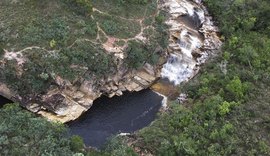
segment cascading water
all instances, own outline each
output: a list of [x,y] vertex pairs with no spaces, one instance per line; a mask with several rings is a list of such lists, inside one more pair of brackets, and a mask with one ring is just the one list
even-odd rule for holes
[[175,48],[173,49],[175,50],[170,56],[167,62],[163,67],[161,74],[162,78],[167,78],[171,81],[176,85],[177,85],[184,81],[188,80],[194,72],[197,62],[194,58],[192,54],[193,51],[200,48],[202,45],[202,43],[198,37],[194,36],[190,33],[189,33],[187,29],[183,29],[179,36],[176,39],[175,45],[170,45]]
[[[210,17],[205,15],[206,11],[200,3],[202,2],[198,0],[194,2],[190,1],[182,0],[169,0],[164,4],[164,8],[168,8],[169,14],[172,16],[166,22],[170,27],[170,40],[169,49],[170,55],[167,62],[163,67],[161,73],[162,78],[165,78],[177,85],[183,82],[188,80],[196,74],[198,70],[200,64],[204,63],[208,56],[211,51],[207,50],[209,42],[211,42],[215,39],[220,43],[219,39],[217,39],[216,34],[209,35],[210,33],[215,32],[216,28],[214,26],[212,22],[209,22]],[[211,45],[213,49],[219,49],[220,44]],[[203,26],[203,30],[201,30]]]

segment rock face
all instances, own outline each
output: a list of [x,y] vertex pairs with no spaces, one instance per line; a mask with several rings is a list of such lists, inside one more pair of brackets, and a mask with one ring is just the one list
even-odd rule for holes
[[[165,61],[166,57],[166,46],[161,46],[159,40],[164,38],[160,36],[164,34],[163,30],[157,30],[156,26],[163,23],[157,24],[154,19],[158,15],[159,11],[154,1],[154,8],[150,2],[145,5],[138,4],[134,7],[144,10],[145,14],[137,14],[131,17],[124,15],[120,15],[111,9],[107,9],[106,7],[114,8],[115,3],[110,3],[110,0],[93,2],[93,8],[91,13],[80,13],[73,9],[74,6],[63,1],[47,1],[42,3],[42,7],[37,3],[32,3],[25,1],[11,1],[0,1],[0,94],[16,102],[18,102],[29,110],[52,120],[63,122],[67,122],[77,118],[91,107],[94,100],[103,95],[110,97],[122,95],[124,91],[139,91],[148,87],[160,77],[160,72],[163,62],[152,59],[153,56],[161,56]],[[111,4],[104,8],[102,3]],[[134,51],[141,54],[133,56]],[[151,65],[146,62],[150,62],[156,65]],[[143,56],[142,60],[137,56]],[[140,69],[132,69],[136,67]]]
[[127,74],[125,74],[121,78],[118,74],[118,78],[111,78],[111,81],[107,81],[104,86],[98,87],[94,86],[92,82],[88,81],[84,81],[79,87],[72,86],[66,86],[66,88],[61,90],[57,89],[53,90],[50,90],[47,94],[42,96],[42,100],[47,105],[40,105],[31,103],[26,106],[30,111],[35,112],[51,120],[55,121],[59,121],[63,123],[77,119],[81,114],[89,109],[92,105],[94,100],[102,95],[106,95],[110,97],[116,96],[121,96],[125,90],[131,92],[135,91],[139,91],[149,87],[160,75],[160,69],[154,69],[154,67],[146,63],[143,68],[136,71],[132,71]]
[[[121,96],[124,91],[139,91],[147,88],[153,83],[160,77],[160,68],[156,67],[146,63],[141,69],[131,71],[122,75],[118,75],[109,78],[105,81],[103,86],[96,87],[93,82],[89,81],[85,81],[79,86],[71,85],[71,83],[65,82],[60,77],[58,80],[59,85],[63,85],[65,88],[55,88],[50,90],[45,94],[41,96],[41,102],[35,103],[24,102],[28,104],[24,106],[29,110],[33,112],[41,115],[52,121],[58,121],[63,123],[71,121],[77,119],[81,114],[89,109],[92,105],[94,100],[102,95],[106,95],[110,97],[116,96]],[[11,91],[5,84],[0,84],[0,92],[3,96],[13,100],[14,101],[20,102],[21,97],[15,94],[16,92]]]
[[[33,112],[41,115],[45,117],[50,120],[57,121],[64,123],[77,119],[81,114],[89,109],[92,105],[94,100],[103,95],[111,97],[116,96],[114,95],[121,96],[124,91],[139,91],[147,88],[153,83],[160,77],[160,67],[154,67],[151,65],[146,63],[141,69],[137,70],[133,70],[128,72],[121,75],[118,72],[114,77],[110,77],[105,81],[103,86],[95,87],[95,82],[91,81],[85,81],[80,85],[71,85],[71,83],[64,80],[58,77],[56,82],[64,88],[57,88],[49,90],[48,92],[40,97],[42,99],[37,103],[25,102],[25,107],[29,110]],[[0,86],[0,92],[3,96],[15,101],[21,102],[22,98],[16,94],[16,92],[10,90],[6,85],[1,83]]]
[[210,55],[214,55],[221,46],[222,42],[220,40],[218,36],[218,28],[213,24],[212,17],[208,13],[206,9],[199,0],[194,1],[180,0],[167,0],[162,6],[163,9],[169,13],[169,19],[165,22],[170,26],[170,30],[169,50],[170,56],[167,62],[164,66],[162,70],[161,74],[163,78],[168,78],[172,82],[177,85],[192,78],[198,71],[201,64],[205,62]]
[[[89,109],[92,105],[94,100],[103,95],[111,97],[115,96],[121,96],[124,91],[139,91],[149,87],[161,76],[169,79],[176,84],[178,84],[191,78],[198,71],[200,63],[204,63],[209,54],[220,47],[221,43],[217,35],[218,29],[214,26],[211,18],[208,14],[206,10],[198,0],[193,2],[184,0],[168,0],[164,1],[160,1],[159,9],[168,13],[169,17],[166,22],[170,27],[170,37],[168,51],[170,56],[166,64],[162,67],[165,62],[160,61],[168,57],[163,50],[163,55],[158,64],[155,66],[145,63],[143,67],[137,70],[129,70],[118,68],[117,73],[100,80],[100,84],[96,85],[95,80],[81,80],[79,84],[75,84],[58,76],[53,77],[57,87],[51,86],[47,92],[38,96],[38,100],[36,101],[30,98],[23,98],[14,91],[10,90],[5,84],[0,84],[0,94],[12,100],[26,104],[25,107],[29,110],[45,117],[50,120],[57,121],[64,123],[77,119],[81,114]],[[111,43],[116,39],[110,38],[103,46],[108,52],[113,53],[119,58],[120,62],[124,55],[121,48],[112,48]],[[19,65],[24,63],[25,59],[17,55],[29,49],[25,49],[18,52],[13,52],[5,51],[5,55],[6,59],[15,60],[20,63]],[[143,42],[145,38],[141,35],[134,37]],[[30,47],[30,49],[38,49],[40,47]],[[53,51],[48,51],[49,53],[53,53]],[[21,73],[23,70],[19,70]]]

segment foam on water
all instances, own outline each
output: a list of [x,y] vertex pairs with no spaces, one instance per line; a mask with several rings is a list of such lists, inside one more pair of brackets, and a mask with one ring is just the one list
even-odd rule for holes
[[[194,3],[184,0],[169,0],[166,4],[169,9],[170,13],[173,13],[171,18],[166,23],[171,26],[171,34],[176,38],[169,45],[171,52],[170,56],[166,63],[163,67],[161,73],[162,77],[167,79],[177,85],[184,81],[186,81],[193,76],[196,70],[196,65],[198,65],[206,59],[207,55],[201,52],[202,58],[195,58],[192,54],[196,51],[200,51],[199,48],[203,46],[203,42],[200,39],[199,33],[194,34],[193,31],[198,32],[198,30],[191,30],[191,28],[182,24],[180,24],[174,19],[178,16],[188,16],[198,21],[198,24],[201,25],[205,21],[205,17],[204,10],[197,5],[194,5]],[[179,34],[179,36],[175,35]]]
[[176,85],[180,84],[182,82],[187,80],[191,77],[194,72],[194,68],[195,68],[197,62],[194,59],[192,55],[192,51],[196,49],[201,47],[202,44],[198,37],[190,35],[186,29],[184,29],[180,34],[178,45],[180,47],[181,53],[176,52],[170,55],[170,56],[167,62],[163,67],[161,73],[162,78],[167,78]]
[[[182,82],[187,80],[193,72],[193,68],[192,70],[193,64],[191,67],[190,65],[192,64],[188,63],[187,63],[183,60],[179,59],[180,57],[172,53],[168,61],[163,67],[161,74],[161,75],[163,78],[167,78],[176,85],[180,84]],[[170,61],[173,60],[175,61]]]

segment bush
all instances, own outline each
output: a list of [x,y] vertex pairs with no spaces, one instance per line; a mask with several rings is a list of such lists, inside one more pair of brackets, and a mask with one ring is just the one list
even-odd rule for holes
[[64,0],[69,4],[70,8],[71,9],[80,14],[84,15],[91,14],[93,10],[93,8],[92,1],[90,0]]
[[108,143],[105,149],[105,151],[111,155],[112,156],[137,156],[137,155],[132,148],[127,146],[125,142],[120,138],[116,136],[114,137],[112,137]]
[[76,136],[72,136],[71,139],[71,149],[72,151],[81,152],[84,147],[84,143],[82,138],[80,136],[74,135]]
[[0,155],[27,155],[31,156],[38,155],[49,155],[66,156],[70,156],[74,153],[70,149],[70,143],[67,137],[67,132],[65,126],[61,124],[49,122],[42,118],[37,117],[33,114],[24,110],[17,104],[8,104],[0,109],[0,145]]
[[127,56],[125,61],[127,62],[128,66],[128,67],[137,69],[143,66],[143,64],[147,61],[148,53],[147,55],[148,50],[147,52],[144,46],[143,48],[143,44],[135,41],[131,41],[129,44],[128,48],[126,50]]

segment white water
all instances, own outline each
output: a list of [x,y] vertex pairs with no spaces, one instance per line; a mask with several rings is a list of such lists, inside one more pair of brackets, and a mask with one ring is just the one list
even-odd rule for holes
[[[163,67],[161,73],[162,78],[167,78],[176,85],[180,84],[180,83],[188,80],[195,75],[198,70],[200,64],[204,63],[208,57],[208,53],[200,50],[201,46],[205,46],[205,41],[200,40],[199,30],[193,30],[177,19],[179,17],[184,15],[192,17],[197,17],[197,18],[202,26],[209,21],[205,14],[205,11],[200,5],[190,1],[182,0],[167,0],[165,6],[168,10],[172,17],[166,22],[170,27],[170,35],[171,37],[169,47],[170,56],[166,63]],[[194,52],[199,53],[201,57],[196,58],[191,54]],[[198,0],[195,2],[200,3],[200,0]]]
[[161,72],[161,76],[168,79],[176,85],[180,84],[182,82],[187,80],[193,75],[197,62],[193,57],[192,54],[193,51],[201,47],[202,43],[198,37],[193,35],[189,34],[187,29],[183,29],[179,36],[179,39],[173,44],[171,44],[172,48],[174,46],[175,51],[172,52],[167,62],[163,67]]
[[[162,70],[161,75],[163,78],[167,78],[176,85],[177,85],[184,81],[188,80],[188,79],[192,74],[196,64],[196,61],[192,60],[194,59],[186,56],[188,55],[182,54],[171,54],[166,64],[164,65]],[[184,51],[188,52],[190,51],[186,50]]]

